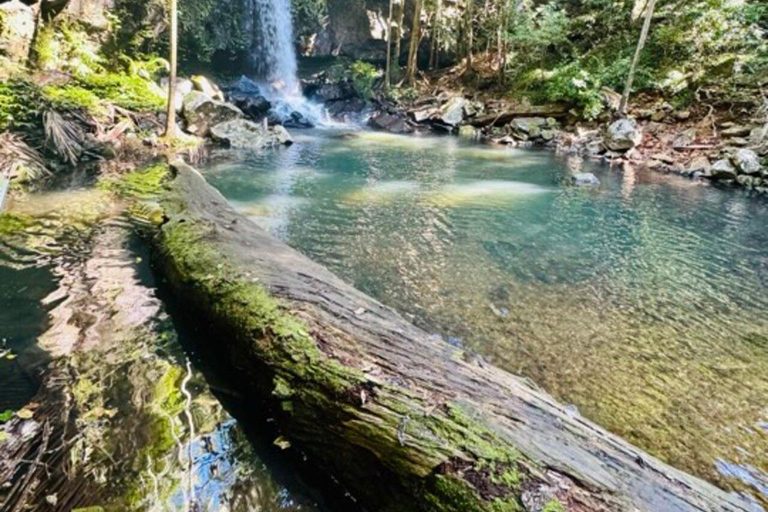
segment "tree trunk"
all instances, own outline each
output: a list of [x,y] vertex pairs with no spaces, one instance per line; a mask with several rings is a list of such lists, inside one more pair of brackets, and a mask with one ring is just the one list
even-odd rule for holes
[[385,86],[388,90],[391,85],[391,75],[392,53],[392,43],[394,27],[393,26],[393,16],[394,0],[390,0],[389,3],[388,22],[387,39],[387,50],[385,74]]
[[250,376],[243,396],[266,400],[264,414],[274,419],[283,437],[321,471],[333,475],[367,511],[484,512],[507,510],[537,511],[561,509],[596,512],[745,512],[753,506],[746,499],[731,495],[668,466],[562,406],[526,380],[493,367],[432,336],[271,236],[239,214],[193,168],[178,162],[160,200],[164,220],[153,239],[155,267],[187,313],[210,327],[209,341],[232,360],[232,369]]
[[415,0],[414,15],[409,48],[407,69],[406,71],[407,83],[412,87],[415,83],[416,73],[418,66],[418,53],[421,37],[421,17],[423,0]]
[[402,51],[403,28],[405,13],[405,0],[395,0],[396,35],[395,42],[395,50],[392,63],[393,67],[393,71],[397,69],[397,79],[400,80],[400,60]]
[[641,33],[631,65],[620,104],[619,109],[619,114],[625,117],[630,94],[636,71],[637,66],[649,32],[652,19],[655,9],[656,0],[649,0],[648,6]]
[[170,46],[170,72],[168,90],[167,116],[165,132],[165,137],[173,139],[176,135],[176,105],[175,98],[177,74],[178,42],[178,23],[177,0],[169,0]]
[[474,29],[474,0],[467,0],[465,16],[465,20],[467,39],[467,70],[471,70],[473,66]]

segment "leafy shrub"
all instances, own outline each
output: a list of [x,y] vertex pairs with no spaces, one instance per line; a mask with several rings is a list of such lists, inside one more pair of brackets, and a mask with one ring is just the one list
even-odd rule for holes
[[599,79],[580,67],[578,63],[572,63],[554,71],[544,84],[544,95],[547,101],[572,103],[581,109],[585,118],[593,119],[600,115],[604,108],[600,93],[602,85]]
[[365,99],[370,99],[373,94],[373,87],[380,74],[379,70],[375,66],[363,61],[355,61],[349,68],[348,74],[351,81],[357,92]]

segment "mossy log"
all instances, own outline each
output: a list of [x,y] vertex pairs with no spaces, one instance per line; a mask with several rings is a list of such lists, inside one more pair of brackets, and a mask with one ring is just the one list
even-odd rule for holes
[[268,234],[233,210],[196,170],[184,164],[174,164],[160,202],[165,217],[154,239],[155,266],[188,312],[210,324],[220,350],[230,355],[233,366],[252,378],[252,389],[243,390],[270,401],[282,436],[345,486],[365,510],[417,511],[548,511],[752,511],[750,502],[674,469],[569,410],[529,382],[473,358],[409,323],[398,313],[372,299]]

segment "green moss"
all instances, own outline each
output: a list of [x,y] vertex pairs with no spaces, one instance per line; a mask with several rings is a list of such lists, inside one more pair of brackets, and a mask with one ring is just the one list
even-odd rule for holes
[[167,164],[159,163],[143,169],[131,172],[121,176],[105,178],[100,181],[98,186],[103,190],[107,190],[127,199],[148,200],[153,199],[158,197],[162,191],[163,187],[169,176]]
[[552,498],[547,502],[541,512],[567,512],[566,507],[556,498]]
[[28,228],[34,224],[34,219],[30,217],[13,213],[4,213],[0,215],[0,236],[7,236],[16,234]]

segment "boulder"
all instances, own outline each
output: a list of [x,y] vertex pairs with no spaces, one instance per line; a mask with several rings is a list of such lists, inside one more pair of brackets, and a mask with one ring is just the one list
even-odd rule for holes
[[405,117],[397,115],[390,114],[386,112],[378,112],[371,117],[368,122],[369,126],[376,129],[387,131],[391,133],[404,134],[412,133],[414,129],[407,121]]
[[217,101],[224,101],[225,99],[223,93],[217,86],[204,76],[197,75],[190,78],[195,90],[199,91]]
[[238,119],[243,117],[243,112],[235,106],[225,102],[212,99],[210,96],[198,91],[194,91],[184,96],[182,114],[187,124],[187,131],[195,135],[207,135],[211,127],[218,125],[227,121]]
[[[177,112],[181,112],[183,108],[184,97],[195,89],[191,80],[184,78],[177,78],[175,85],[174,102]],[[168,78],[161,79],[159,84],[161,89],[165,92],[166,97],[169,83]]]
[[628,119],[621,119],[611,124],[608,128],[605,138],[605,144],[607,148],[613,151],[625,151],[634,148],[642,142],[642,133],[635,121]]
[[243,75],[241,77],[232,83],[230,85],[228,89],[231,92],[238,92],[243,94],[252,95],[260,95],[262,94],[260,86],[254,81],[250,79]]
[[457,126],[464,120],[465,108],[470,102],[463,97],[457,96],[452,98],[439,109],[438,120],[442,122],[443,124],[451,126]]
[[269,114],[272,105],[265,97],[258,93],[246,93],[237,91],[229,93],[228,100],[237,107],[249,118],[255,121],[259,121]]
[[409,113],[416,123],[421,123],[427,121],[439,113],[439,109],[432,107],[428,107],[415,110],[411,110]]
[[735,179],[738,174],[735,168],[728,159],[722,159],[715,162],[704,175],[707,178],[715,180],[722,180]]
[[737,150],[732,156],[731,160],[739,173],[749,175],[758,175],[761,173],[762,167],[759,159],[756,153],[751,150],[742,148]]
[[481,134],[479,130],[474,127],[470,125],[463,125],[459,127],[459,137],[467,139],[478,139]]
[[259,124],[243,119],[236,119],[221,123],[211,128],[210,133],[213,140],[233,149],[256,149],[269,146],[286,145],[291,145],[293,141],[290,135],[283,126],[267,127],[263,124]]
[[571,183],[576,186],[585,187],[595,187],[600,185],[600,181],[593,173],[585,172],[581,172],[571,175]]
[[513,120],[510,125],[513,130],[527,134],[534,138],[539,135],[542,129],[548,126],[548,122],[546,118],[540,117],[521,117]]
[[689,164],[687,168],[687,173],[691,175],[697,172],[707,174],[711,167],[709,159],[705,156],[701,155],[694,158]]
[[14,63],[21,64],[26,63],[35,31],[36,18],[35,9],[17,0],[11,0],[10,2],[0,3],[0,53]]

